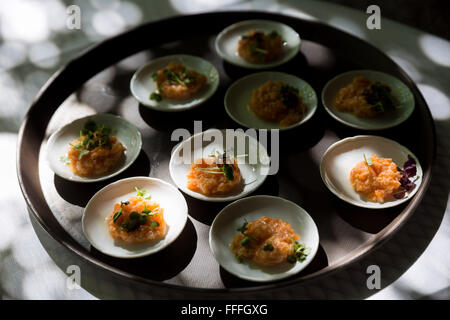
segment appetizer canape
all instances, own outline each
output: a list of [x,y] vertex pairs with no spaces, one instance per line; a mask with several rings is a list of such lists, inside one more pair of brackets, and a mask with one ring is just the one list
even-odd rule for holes
[[112,129],[103,125],[99,125],[92,120],[88,120],[80,131],[79,137],[72,142],[69,149],[67,163],[72,172],[83,177],[92,177],[104,175],[113,169],[124,155],[126,148],[118,140],[115,136],[111,135]]
[[175,62],[171,62],[164,68],[159,70],[151,76],[156,83],[158,88],[157,92],[152,92],[149,97],[151,100],[160,101],[163,99],[186,100],[194,96],[204,88],[207,82],[206,76],[193,70],[189,70],[186,66]]
[[364,160],[356,164],[350,173],[350,181],[355,191],[362,195],[372,202],[384,203],[393,197],[397,199],[403,198],[406,192],[411,190],[415,187],[415,183],[409,179],[416,176],[416,163],[414,159],[408,155],[408,159],[401,170],[390,158],[381,158],[374,154],[369,159],[363,154]]
[[224,195],[228,194],[237,188],[242,182],[242,176],[236,160],[232,157],[228,156],[225,152],[223,154],[215,155],[206,158],[198,159],[193,163],[187,176],[187,188],[195,192],[208,196]]
[[350,84],[343,88],[341,88],[335,97],[333,103],[338,110],[352,113],[358,117],[367,118],[373,118],[393,111],[396,109],[390,96],[391,88],[385,84],[379,82],[371,81],[366,78],[361,76],[353,77],[353,80]]
[[275,31],[266,34],[262,31],[252,29],[242,36],[238,43],[237,53],[246,61],[252,63],[259,64],[271,62],[277,59],[282,53],[284,39]]
[[150,201],[150,197],[146,196],[147,191],[136,188],[137,195],[131,197],[127,200],[115,204],[113,211],[108,217],[107,220],[110,234],[114,239],[123,241],[129,244],[157,241],[164,238],[167,232],[167,226],[163,216],[164,209],[156,202]]
[[245,221],[241,227],[236,230],[241,232],[235,236],[230,246],[231,249],[240,263],[246,260],[252,262],[256,265],[263,267],[269,267],[287,263],[293,263],[304,261],[310,250],[296,241],[301,237],[293,231],[289,223],[277,218],[270,218],[264,216],[257,220],[249,222]]
[[257,89],[253,90],[249,105],[251,110],[260,118],[269,122],[279,123],[279,125],[284,127],[289,126],[300,121],[304,114],[305,110],[299,95],[299,90],[296,88],[280,81],[274,82],[269,80]]

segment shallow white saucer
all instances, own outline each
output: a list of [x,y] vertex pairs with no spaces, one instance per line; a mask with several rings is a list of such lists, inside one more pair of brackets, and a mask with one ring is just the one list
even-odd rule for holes
[[[351,127],[366,130],[379,130],[394,127],[407,120],[414,110],[415,102],[413,94],[407,86],[397,78],[382,72],[370,70],[356,70],[341,74],[330,80],[325,86],[322,91],[322,103],[327,111],[333,118],[342,123]],[[375,118],[366,118],[358,117],[349,112],[340,111],[333,105],[333,100],[341,88],[349,85],[355,76],[362,76],[372,81],[378,81],[388,85],[391,89],[391,96],[394,103],[398,109],[389,114]]]
[[[279,22],[267,20],[245,20],[231,25],[218,34],[215,43],[215,47],[218,54],[226,61],[232,64],[242,67],[256,69],[265,69],[275,67],[287,62],[296,56],[300,48],[301,40],[297,32],[289,26]],[[248,62],[239,56],[237,52],[238,44],[240,37],[252,29],[259,30],[268,33],[275,31],[282,37],[285,42],[282,55],[276,60],[272,62],[263,64],[256,64]]]
[[[135,126],[121,117],[110,114],[97,114],[78,119],[66,125],[55,132],[50,137],[47,144],[47,160],[52,171],[57,175],[63,178],[74,182],[89,183],[105,180],[117,175],[127,169],[136,159],[141,151],[142,141],[140,132]],[[69,148],[69,144],[80,135],[80,131],[88,120],[92,120],[100,125],[104,125],[112,129],[112,135],[116,136],[118,140],[126,147],[125,157],[114,170],[103,176],[89,178],[76,175],[72,172],[64,159],[67,155]]]
[[[264,129],[271,129],[288,130],[299,126],[311,119],[317,108],[317,96],[313,88],[305,81],[293,75],[280,72],[261,72],[248,75],[234,82],[228,89],[225,96],[224,102],[226,111],[232,119],[241,125],[249,128]],[[301,120],[287,127],[283,127],[276,123],[266,121],[259,118],[250,108],[249,103],[253,91],[265,83],[270,80],[276,82],[281,81],[299,89],[299,95],[306,109],[306,111]]]
[[[317,227],[315,223],[308,213],[302,208],[293,202],[277,197],[261,195],[246,198],[238,200],[228,205],[217,215],[212,224],[210,230],[209,239],[210,247],[216,260],[226,270],[237,277],[248,280],[258,282],[263,282],[277,280],[292,276],[305,268],[314,258],[319,246],[319,235]],[[246,262],[239,263],[230,248],[233,239],[239,232],[236,230],[243,225],[245,219],[250,222],[258,219],[264,216],[282,219],[290,224],[294,232],[300,235],[298,242],[304,244],[308,248],[310,248],[310,252],[303,262],[281,267],[261,268],[256,266],[252,266]]]
[[[166,112],[176,112],[191,109],[205,102],[214,94],[218,87],[219,83],[219,74],[216,68],[211,63],[206,60],[196,56],[178,54],[157,58],[152,60],[137,70],[133,76],[130,83],[130,89],[134,97],[143,105],[155,110]],[[204,75],[207,77],[207,87],[191,98],[183,101],[168,99],[164,99],[158,102],[150,99],[151,92],[157,92],[157,86],[152,77],[153,74],[167,66],[171,62],[176,62],[187,66],[186,67]]]
[[[343,139],[335,143],[328,148],[322,157],[320,167],[320,171],[322,179],[329,190],[341,199],[356,206],[373,209],[381,209],[395,206],[405,202],[413,196],[419,188],[422,182],[423,172],[417,157],[407,148],[392,140],[377,136],[362,135]],[[390,158],[402,169],[410,154],[416,162],[417,172],[416,177],[411,179],[416,184],[415,188],[406,193],[405,197],[400,199],[393,198],[384,203],[376,203],[367,200],[353,189],[350,179],[350,173],[353,167],[359,162],[364,160],[364,155],[369,158],[374,153],[383,158]]]
[[[108,185],[96,193],[90,200],[84,210],[82,218],[82,226],[84,234],[93,247],[107,255],[119,258],[136,258],[146,256],[157,252],[163,249],[172,243],[181,233],[186,223],[188,210],[186,202],[182,194],[172,185],[159,179],[146,177],[133,177],[120,180]],[[107,218],[112,212],[115,204],[121,201],[125,201],[131,196],[135,196],[136,192],[135,187],[141,190],[146,190],[151,197],[150,200],[158,203],[164,210],[163,215],[168,227],[168,231],[165,237],[161,240],[157,242],[132,245],[121,242],[113,239],[108,230]]]
[[[265,180],[269,171],[270,161],[266,148],[254,138],[241,131],[235,131],[231,129],[224,130],[210,129],[209,130],[196,134],[180,143],[174,150],[170,160],[169,167],[171,178],[182,191],[190,196],[201,200],[215,202],[222,202],[235,200],[249,194],[257,189]],[[236,157],[243,181],[243,185],[230,194],[222,196],[208,196],[192,191],[187,188],[187,175],[190,170],[191,164],[198,159],[207,157],[217,151],[221,153],[232,148],[236,155],[242,155],[249,154],[249,157]],[[218,140],[211,137],[219,137]],[[243,141],[242,145],[239,141]]]

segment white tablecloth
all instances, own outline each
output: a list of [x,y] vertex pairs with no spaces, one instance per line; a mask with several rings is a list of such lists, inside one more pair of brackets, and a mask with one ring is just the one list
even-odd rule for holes
[[[71,290],[66,287],[66,266],[79,263],[59,256],[58,267],[48,253],[60,252],[58,245],[49,240],[35,223],[41,243],[33,228],[17,183],[15,165],[17,130],[29,105],[39,89],[54,71],[92,43],[123,31],[137,24],[173,15],[219,10],[264,10],[322,21],[362,38],[384,51],[400,65],[418,85],[430,108],[435,121],[438,140],[437,160],[431,185],[422,204],[413,216],[389,242],[359,262],[322,280],[311,282],[299,289],[298,296],[304,298],[402,299],[421,298],[450,298],[450,212],[448,203],[450,184],[450,97],[448,92],[450,80],[450,42],[382,17],[382,30],[367,30],[366,24],[367,13],[354,10],[320,1],[238,1],[234,0],[214,1],[201,0],[141,1],[73,1],[81,7],[82,19],[81,30],[66,30],[66,6],[59,0],[34,1],[16,0],[0,3],[0,33],[3,40],[0,44],[0,145],[3,151],[0,160],[0,198],[5,205],[0,214],[0,293],[3,299],[78,299],[147,297],[142,293],[126,290],[116,291],[113,283],[101,283],[91,279],[86,288]],[[368,290],[366,284],[366,268],[374,263],[381,267],[382,290]]]

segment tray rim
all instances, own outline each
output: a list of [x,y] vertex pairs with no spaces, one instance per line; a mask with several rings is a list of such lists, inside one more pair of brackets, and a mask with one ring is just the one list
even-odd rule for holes
[[[72,59],[56,71],[47,81],[34,98],[25,116],[18,133],[16,156],[16,171],[20,188],[29,211],[47,234],[68,250],[93,266],[109,272],[130,281],[155,288],[161,287],[174,293],[224,294],[237,293],[261,293],[295,287],[318,278],[322,278],[345,268],[358,261],[383,245],[388,240],[401,228],[414,212],[421,202],[430,184],[433,170],[435,166],[437,147],[435,124],[429,107],[415,83],[399,65],[385,53],[370,43],[351,34],[320,21],[303,19],[295,16],[265,11],[234,11],[207,12],[187,15],[177,15],[141,24],[117,35],[103,40],[81,51],[79,55]],[[396,216],[389,224],[376,234],[376,237],[358,247],[351,252],[337,260],[334,264],[299,278],[257,286],[232,288],[209,288],[187,287],[146,278],[121,270],[106,263],[101,260],[91,256],[89,252],[78,244],[79,249],[74,245],[53,232],[41,217],[28,192],[24,175],[24,168],[22,164],[24,156],[22,152],[25,130],[30,122],[30,114],[38,107],[41,100],[51,85],[63,75],[70,67],[76,61],[98,49],[109,45],[119,38],[126,37],[140,29],[163,23],[169,23],[183,18],[194,19],[213,15],[221,15],[240,16],[238,20],[248,20],[247,16],[254,16],[263,19],[282,19],[294,21],[298,20],[304,23],[333,29],[336,33],[341,33],[354,41],[361,42],[391,62],[406,81],[407,85],[411,88],[416,99],[425,106],[424,110],[430,121],[432,143],[432,153],[427,155],[429,159],[429,165],[424,174],[422,184],[416,194],[403,210],[406,214]],[[95,71],[94,75],[103,70]],[[71,236],[64,230],[67,235]]]

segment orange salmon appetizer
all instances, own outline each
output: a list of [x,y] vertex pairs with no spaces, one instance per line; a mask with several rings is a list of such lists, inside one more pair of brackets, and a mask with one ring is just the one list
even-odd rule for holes
[[360,162],[350,171],[350,181],[355,191],[365,196],[368,200],[373,202],[384,203],[396,193],[401,186],[402,173],[398,170],[397,165],[389,158],[379,158],[375,153],[371,157]]
[[131,244],[156,241],[164,238],[167,232],[167,226],[164,217],[164,210],[160,207],[158,203],[153,202],[143,196],[144,192],[138,189],[138,195],[130,197],[127,201],[123,201],[115,204],[113,211],[107,219],[110,234],[114,239],[123,241],[128,244]]
[[207,85],[207,77],[193,70],[189,70],[186,66],[171,61],[165,68],[160,70],[152,76],[155,81],[159,92],[150,94],[150,99],[158,101],[164,99],[185,100],[192,97],[202,90]]
[[304,108],[301,99],[300,100],[298,89],[288,85],[280,81],[277,82],[269,81],[253,91],[249,104],[251,110],[260,118],[265,121],[278,123],[282,126],[289,126],[301,120],[304,113]]
[[289,223],[277,218],[270,218],[265,216],[255,221],[247,222],[236,231],[242,232],[235,236],[230,246],[231,250],[241,263],[244,259],[250,261],[259,266],[268,267],[279,265],[285,263],[293,263],[298,260],[303,261],[306,257],[308,253],[305,247],[296,241],[301,237],[293,231]]
[[68,153],[68,165],[72,172],[83,177],[92,177],[101,176],[111,171],[119,162],[123,158],[126,148],[118,140],[115,136],[110,135],[111,129],[107,127],[99,125],[92,121],[88,121],[80,133],[80,137],[74,140],[70,146]]
[[271,62],[281,56],[284,42],[282,38],[276,31],[266,34],[264,32],[257,30],[249,30],[246,34],[242,36],[238,43],[238,47],[237,52],[243,59],[251,63],[259,64]]
[[338,110],[348,112],[362,118],[373,118],[388,112],[396,110],[390,97],[391,89],[387,85],[371,81],[363,77],[355,77],[349,85],[339,90],[333,101],[334,105]]
[[191,168],[187,176],[187,188],[195,192],[208,196],[224,195],[230,193],[242,184],[242,177],[236,160],[219,162],[220,157],[209,157],[207,158],[203,158],[196,161],[191,165]]

